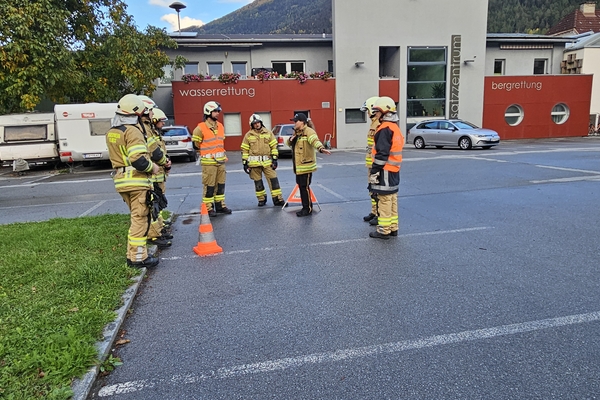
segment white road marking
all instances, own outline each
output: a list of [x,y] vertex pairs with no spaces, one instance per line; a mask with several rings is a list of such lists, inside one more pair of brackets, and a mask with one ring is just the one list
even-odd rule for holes
[[[450,230],[442,230],[401,234],[397,238],[405,238],[437,235],[461,233],[493,229],[493,227],[473,227],[471,228],[465,228]],[[319,246],[327,246],[360,242],[372,240],[371,238],[366,237],[364,238],[360,238],[322,242],[315,242],[311,243],[294,245],[294,248],[305,248]],[[227,251],[223,252],[223,255],[245,254],[253,252],[269,252],[275,250],[273,247],[264,247],[264,248]],[[193,255],[188,256],[166,257],[161,257],[162,260],[172,260],[195,259],[200,257]],[[291,247],[288,246],[279,246],[275,249],[280,251]]]
[[342,196],[330,189],[321,184],[317,184],[316,186],[320,187],[320,188],[337,198],[343,201],[347,201],[349,200]]
[[600,180],[600,175],[596,176],[587,176],[577,177],[563,178],[559,178],[544,180],[536,180],[528,181],[533,184],[556,183],[576,182],[583,181],[595,181]]
[[536,167],[548,169],[558,170],[572,172],[577,172],[595,174],[597,175],[600,174],[600,171],[586,170],[570,168],[552,166],[542,165],[535,165]]
[[99,202],[94,206],[87,210],[83,213],[79,215],[79,217],[83,217],[89,214],[104,204],[108,200],[103,200]]
[[161,385],[171,385],[194,384],[209,380],[233,378],[251,374],[266,373],[320,364],[354,360],[370,357],[376,357],[383,354],[393,354],[407,351],[479,340],[491,339],[502,336],[513,335],[566,326],[600,321],[600,311],[588,313],[498,326],[494,327],[432,336],[416,339],[332,351],[285,358],[221,368],[199,374],[177,375],[167,379],[146,379],[115,384],[102,387],[98,393],[98,397],[108,397],[116,395],[135,392]]
[[[76,205],[88,203],[95,203],[98,201],[96,200],[90,200],[88,201],[69,202],[59,203],[48,203],[32,205],[15,206],[1,207],[0,206],[0,210],[6,210],[24,208],[46,207],[51,206],[56,206],[71,205],[76,204]],[[122,202],[122,199],[120,197],[117,199],[103,200],[103,202],[112,201],[118,201]]]

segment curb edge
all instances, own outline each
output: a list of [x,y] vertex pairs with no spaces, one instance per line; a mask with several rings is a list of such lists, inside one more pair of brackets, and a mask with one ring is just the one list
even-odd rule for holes
[[[128,311],[132,304],[141,282],[147,271],[147,268],[141,268],[138,276],[132,278],[135,282],[126,290],[122,297],[123,301],[123,305],[116,311],[117,315],[116,319],[104,327],[103,334],[103,340],[95,344],[98,351],[98,361],[103,362],[107,357],[109,352]],[[95,382],[100,368],[97,365],[92,367],[79,379],[75,379],[70,386],[74,393],[72,399],[75,400],[85,400],[88,396],[92,387]]]

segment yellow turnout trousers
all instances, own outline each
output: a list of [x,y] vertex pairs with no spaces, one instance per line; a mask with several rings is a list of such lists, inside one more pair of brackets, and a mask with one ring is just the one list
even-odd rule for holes
[[377,231],[382,234],[388,234],[399,229],[398,225],[399,221],[398,212],[398,196],[397,192],[392,194],[377,194],[378,200],[377,204],[378,206],[378,224]]
[[146,245],[150,217],[149,212],[149,208],[146,203],[147,190],[136,190],[138,191],[122,192],[119,193],[130,209],[130,226],[128,234],[127,259],[133,262],[137,262],[145,260],[148,256]]

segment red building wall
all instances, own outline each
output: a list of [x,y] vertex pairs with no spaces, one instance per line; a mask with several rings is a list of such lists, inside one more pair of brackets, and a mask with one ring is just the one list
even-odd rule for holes
[[399,102],[399,87],[400,83],[399,79],[381,79],[379,82],[379,97],[387,96],[393,99],[395,102]]
[[187,125],[191,132],[203,118],[203,107],[206,102],[213,100],[220,103],[224,113],[241,113],[242,136],[226,136],[225,144],[226,150],[239,150],[243,135],[250,129],[248,122],[250,117],[253,113],[270,112],[272,126],[281,123],[289,123],[295,111],[308,110],[322,142],[326,134],[332,134],[331,146],[336,147],[335,130],[335,80],[331,79],[327,81],[310,79],[301,85],[297,80],[287,79],[261,80],[240,80],[237,84],[223,84],[217,81],[190,82],[176,81],[172,82],[174,112],[176,125]]
[[[502,139],[546,138],[553,137],[586,136],[588,132],[589,116],[592,82],[592,75],[530,75],[528,76],[491,76],[485,78],[483,127],[497,131]],[[508,107],[514,104],[518,105],[523,109],[524,115],[523,119],[519,125],[511,126],[505,121],[505,113]],[[568,120],[562,124],[557,124],[552,121],[551,114],[552,108],[560,102],[566,105],[570,112]]]

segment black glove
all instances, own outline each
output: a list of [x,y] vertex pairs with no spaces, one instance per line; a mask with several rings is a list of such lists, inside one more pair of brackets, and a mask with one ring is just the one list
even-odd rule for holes
[[250,172],[247,161],[243,161],[243,168],[245,173],[250,174]]
[[153,184],[154,188],[153,193],[154,199],[158,204],[159,206],[160,211],[168,206],[168,201],[166,197],[161,189],[156,182]]
[[272,169],[275,170],[276,170],[278,166],[278,162],[276,158],[273,158],[272,161]]
[[146,200],[146,204],[148,205],[152,220],[156,221],[158,218],[160,210],[160,207],[156,198],[155,192],[151,190],[150,189],[147,193]]

